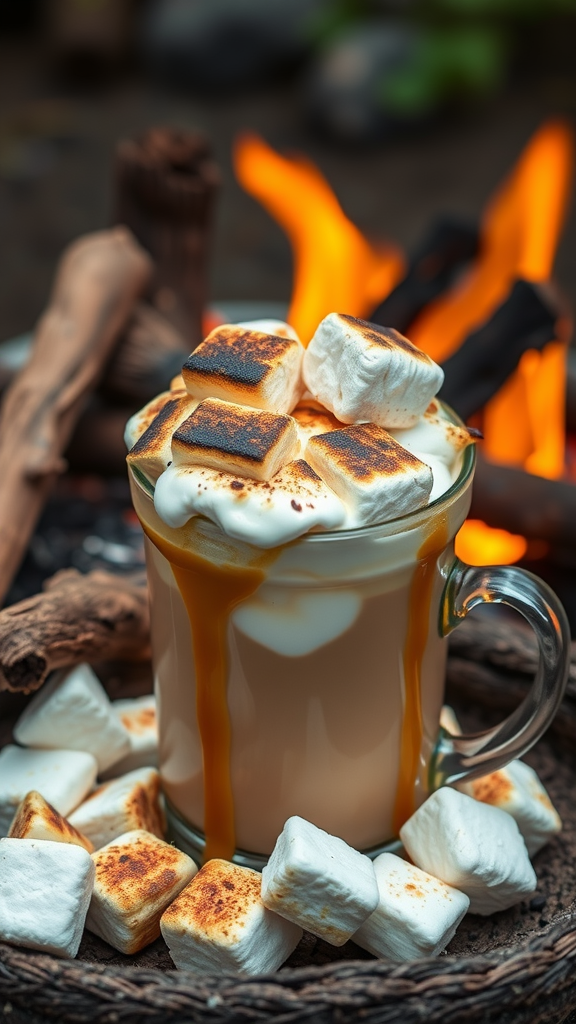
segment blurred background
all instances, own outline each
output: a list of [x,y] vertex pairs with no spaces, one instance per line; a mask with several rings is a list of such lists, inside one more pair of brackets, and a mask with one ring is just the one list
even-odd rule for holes
[[[417,324],[415,340],[442,361],[510,295],[513,299],[492,339],[494,353],[512,328],[520,339],[516,359],[491,395],[534,350],[543,363],[524,361],[520,407],[528,425],[513,451],[498,453],[492,439],[510,419],[510,396],[478,420],[487,395],[471,395],[461,414],[488,430],[486,451],[493,464],[525,471],[545,482],[545,490],[528,491],[512,510],[509,496],[518,479],[487,476],[477,493],[490,495],[475,513],[508,536],[471,531],[462,556],[480,561],[521,561],[550,580],[564,599],[576,629],[576,515],[574,506],[576,389],[569,325],[576,298],[576,217],[571,200],[571,128],[576,112],[576,0],[93,0],[0,0],[0,343],[0,385],[22,361],[22,343],[48,302],[57,262],[64,248],[80,235],[112,225],[118,214],[119,171],[115,156],[120,140],[136,139],[153,126],[205,134],[220,180],[202,250],[206,268],[205,327],[221,319],[287,313],[295,283],[293,251],[305,228],[290,231],[278,193],[296,208],[321,173],[347,231],[359,229],[349,247],[352,272],[344,275],[346,287],[380,246],[395,268],[388,286],[352,312],[371,317],[392,286],[405,279],[412,303],[420,267],[437,255],[438,227],[448,221],[467,253],[450,253],[450,270],[404,321]],[[130,515],[124,477],[112,467],[83,466],[72,451],[71,466],[81,475],[64,477],[46,509],[9,599],[14,601],[37,588],[45,576],[70,563],[83,570],[102,564],[122,571],[141,563],[140,533]],[[413,320],[433,296],[458,285],[458,275],[488,251],[486,221],[492,199],[542,127],[561,118],[546,161],[563,165],[536,177],[531,194],[524,194],[525,220],[533,211],[535,245],[550,256],[532,272],[528,256],[506,271],[506,289],[463,319],[459,338],[442,348],[442,318]],[[512,291],[518,276],[539,283],[554,279],[554,302],[530,324],[517,324],[525,299]],[[315,165],[306,182],[281,176],[300,164],[282,164],[271,195],[268,174],[277,154],[304,156]],[[536,399],[529,380],[545,375],[561,350],[563,363],[555,384]],[[305,249],[321,239],[322,227],[306,214]],[[526,506],[545,505],[555,513],[540,522],[526,522]],[[554,418],[563,421],[552,447],[537,437]],[[251,145],[261,171],[245,161]],[[456,367],[453,390],[460,391],[461,367]],[[568,434],[564,435],[566,373]],[[154,298],[156,309],[164,310],[159,289]]]

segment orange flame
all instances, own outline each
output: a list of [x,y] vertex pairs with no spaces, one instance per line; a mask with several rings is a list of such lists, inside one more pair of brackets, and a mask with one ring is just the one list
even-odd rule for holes
[[359,317],[366,317],[397,283],[404,270],[403,259],[398,249],[390,245],[372,246],[343,212],[327,181],[311,161],[302,156],[282,157],[256,135],[246,134],[237,139],[234,150],[235,173],[241,185],[265,207],[284,229],[292,245],[295,263],[293,294],[287,318],[305,344],[310,340],[318,324],[328,313],[338,310]]

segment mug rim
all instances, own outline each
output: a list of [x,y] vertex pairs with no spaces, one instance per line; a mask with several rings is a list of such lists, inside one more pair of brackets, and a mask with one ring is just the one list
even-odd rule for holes
[[[384,528],[392,534],[410,530],[423,516],[440,511],[442,507],[450,505],[465,488],[473,474],[476,462],[476,445],[472,442],[464,449],[461,469],[457,478],[445,492],[429,504],[398,517],[367,526],[362,526],[354,529],[308,532],[296,538],[292,543],[325,543],[331,541],[368,537],[379,532]],[[135,482],[149,499],[154,499],[155,487],[137,467],[127,464],[128,473],[132,475]],[[466,428],[465,424],[449,405],[437,399],[454,424]],[[206,517],[200,516],[215,527],[220,532],[225,535],[221,528]]]

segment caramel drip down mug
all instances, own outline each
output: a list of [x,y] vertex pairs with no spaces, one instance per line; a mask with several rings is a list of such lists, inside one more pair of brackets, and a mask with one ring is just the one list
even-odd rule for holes
[[[469,568],[454,556],[454,538],[468,513],[475,457],[472,446],[465,451],[460,475],[448,492],[427,507],[382,525],[344,532],[310,534],[270,552],[228,539],[213,523],[197,516],[180,529],[169,529],[155,514],[152,485],[133,468],[130,473],[134,506],[145,531],[152,620],[152,643],[160,732],[160,767],[172,839],[196,857],[226,857],[254,867],[263,866],[287,817],[298,814],[360,850],[374,854],[394,840],[402,824],[435,787],[461,779],[485,775],[526,752],[550,724],[563,694],[568,671],[569,631],[563,607],[545,584],[517,567]],[[501,602],[518,610],[534,628],[540,648],[540,667],[526,700],[500,726],[473,736],[451,736],[438,725],[443,701],[448,634],[478,603]]]

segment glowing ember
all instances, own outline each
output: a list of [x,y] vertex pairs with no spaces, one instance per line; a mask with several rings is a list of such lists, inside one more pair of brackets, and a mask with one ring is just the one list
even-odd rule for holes
[[329,313],[337,310],[359,317],[366,317],[401,278],[404,266],[400,250],[390,245],[372,246],[344,213],[326,180],[312,162],[301,156],[285,157],[279,155],[255,135],[244,135],[237,140],[234,153],[235,171],[240,184],[264,206],[285,230],[293,249],[295,265],[292,299],[287,319],[306,345],[319,323]]
[[468,519],[464,524],[456,537],[455,544],[455,550],[458,557],[469,564],[476,565],[511,564],[522,558],[528,547],[526,539],[519,535],[512,534],[505,530],[492,528],[480,520]]

